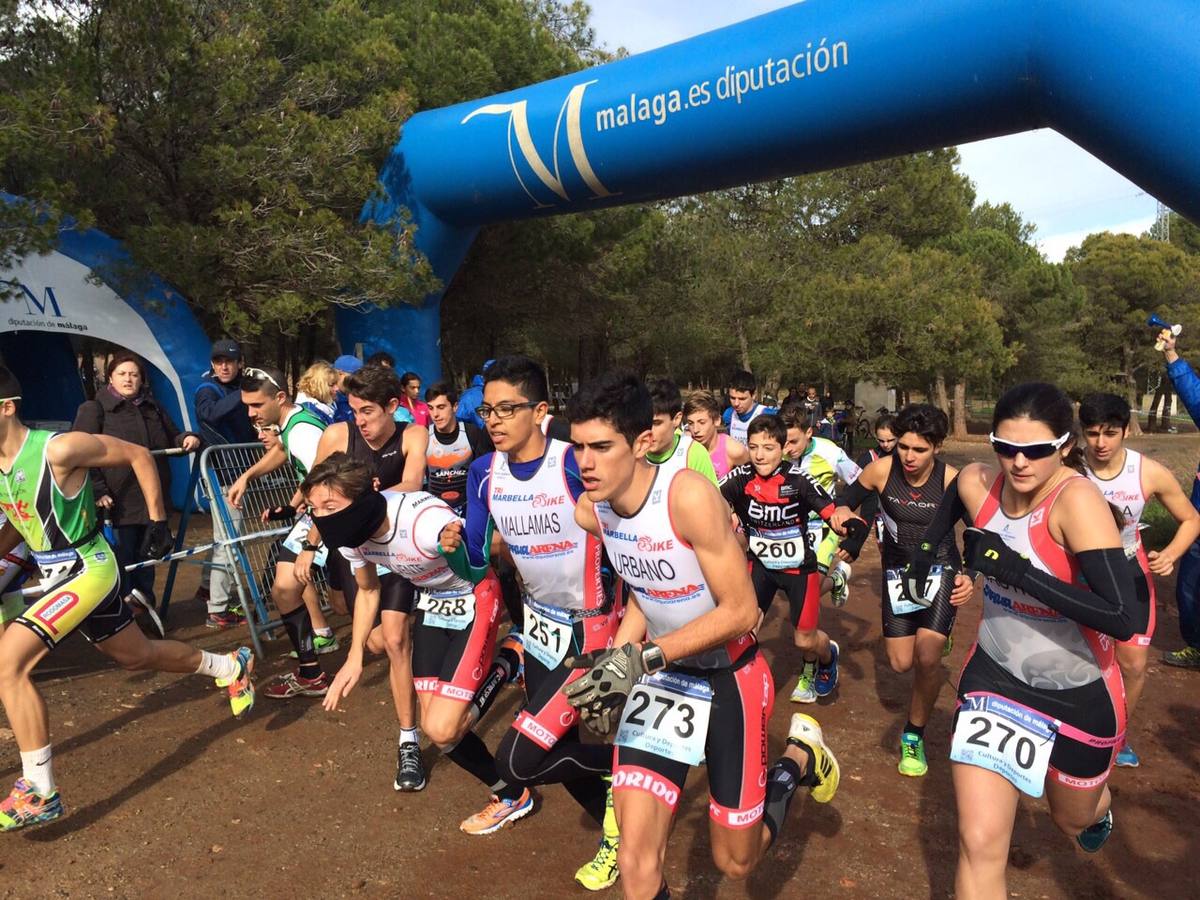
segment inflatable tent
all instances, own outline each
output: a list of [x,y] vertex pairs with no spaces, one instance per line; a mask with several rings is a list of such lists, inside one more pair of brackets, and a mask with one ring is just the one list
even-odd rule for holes
[[[197,431],[192,397],[203,373],[209,366],[210,343],[182,297],[154,275],[140,278],[137,289],[119,293],[102,279],[130,259],[119,243],[98,230],[62,230],[56,249],[44,255],[30,254],[1,276],[16,292],[0,309],[0,354],[22,383],[24,416],[31,420],[72,421],[79,404],[85,399],[71,338],[85,336],[104,340],[140,354],[150,366],[149,379],[152,391],[180,427]],[[172,460],[172,501],[181,508],[186,492],[189,460]],[[0,202],[21,202],[10,195],[0,194]]]

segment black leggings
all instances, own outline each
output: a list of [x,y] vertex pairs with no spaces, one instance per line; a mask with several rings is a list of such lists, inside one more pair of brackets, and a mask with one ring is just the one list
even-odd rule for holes
[[[583,743],[580,739],[578,716],[560,690],[572,678],[581,677],[587,670],[570,669],[560,664],[551,671],[530,654],[525,654],[525,687],[528,700],[513,725],[503,738],[495,754],[498,774],[508,784],[524,786],[561,783],[597,822],[603,822],[607,784],[602,777],[611,774],[613,758],[612,747],[601,743]],[[585,626],[591,624],[590,619],[575,625],[577,647],[583,647]]]

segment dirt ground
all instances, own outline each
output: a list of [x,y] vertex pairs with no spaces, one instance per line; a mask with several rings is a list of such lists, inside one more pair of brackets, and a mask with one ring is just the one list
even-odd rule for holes
[[[537,814],[489,838],[466,837],[456,827],[486,799],[477,784],[427,751],[431,783],[417,796],[393,793],[396,731],[383,664],[375,661],[342,712],[327,714],[311,699],[278,704],[263,698],[245,723],[232,720],[226,701],[207,681],[192,677],[124,673],[75,637],[41,666],[39,683],[50,706],[57,775],[69,814],[42,828],[0,836],[0,895],[7,897],[435,897],[556,898],[587,895],[571,875],[592,853],[597,835],[560,787],[545,788]],[[781,841],[745,885],[730,884],[718,877],[709,857],[704,770],[694,771],[668,854],[668,879],[677,898],[946,897],[952,893],[956,850],[956,817],[947,761],[953,692],[946,686],[926,734],[931,770],[922,780],[896,774],[898,734],[905,718],[910,678],[893,674],[886,664],[880,630],[877,553],[870,546],[854,570],[850,603],[842,610],[825,609],[822,624],[842,646],[841,686],[830,702],[813,707],[842,763],[842,789],[828,807],[798,798]],[[1200,674],[1157,664],[1160,652],[1180,647],[1171,579],[1158,582],[1158,624],[1146,697],[1130,732],[1144,765],[1112,774],[1116,831],[1102,853],[1088,857],[1053,827],[1042,802],[1023,799],[1010,855],[1009,895],[1022,898],[1195,897],[1200,877],[1195,811],[1200,792]],[[772,721],[772,755],[783,748],[797,657],[776,612],[763,632],[779,693]],[[190,601],[198,570],[185,567],[172,617],[173,636],[215,651],[234,647],[238,635],[205,631],[201,604]],[[1200,446],[1197,436],[1162,436],[1134,442],[1190,481]],[[959,617],[948,671],[954,679],[973,638],[980,610],[976,601]],[[494,747],[515,710],[518,695],[509,689],[485,722],[484,739]],[[20,772],[11,732],[0,726],[0,779],[7,785]],[[277,641],[258,668],[260,681],[287,668]],[[954,463],[984,454],[983,444],[961,444],[946,451]]]

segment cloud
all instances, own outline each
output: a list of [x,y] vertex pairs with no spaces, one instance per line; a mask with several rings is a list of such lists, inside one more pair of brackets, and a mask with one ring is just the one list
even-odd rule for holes
[[1069,248],[1080,245],[1088,235],[1099,232],[1123,233],[1139,235],[1149,230],[1157,217],[1153,215],[1108,225],[1100,225],[1091,228],[1051,235],[1036,241],[1040,250],[1051,262],[1060,262]]

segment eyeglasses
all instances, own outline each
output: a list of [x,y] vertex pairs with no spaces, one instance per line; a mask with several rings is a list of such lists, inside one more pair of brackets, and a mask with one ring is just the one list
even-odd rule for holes
[[1022,453],[1028,460],[1036,460],[1045,458],[1053,454],[1071,439],[1072,435],[1069,431],[1054,440],[1045,442],[1019,443],[1004,441],[997,438],[994,433],[989,433],[989,439],[993,449],[999,456],[1011,459]]
[[500,420],[512,419],[518,410],[527,408],[531,409],[537,406],[538,402],[526,401],[518,403],[503,402],[494,406],[488,405],[481,405],[475,409],[475,413],[485,422],[494,415]]
[[243,376],[258,380],[263,380],[268,381],[281,391],[285,390],[269,373],[262,369],[251,367],[245,367],[242,372]]

